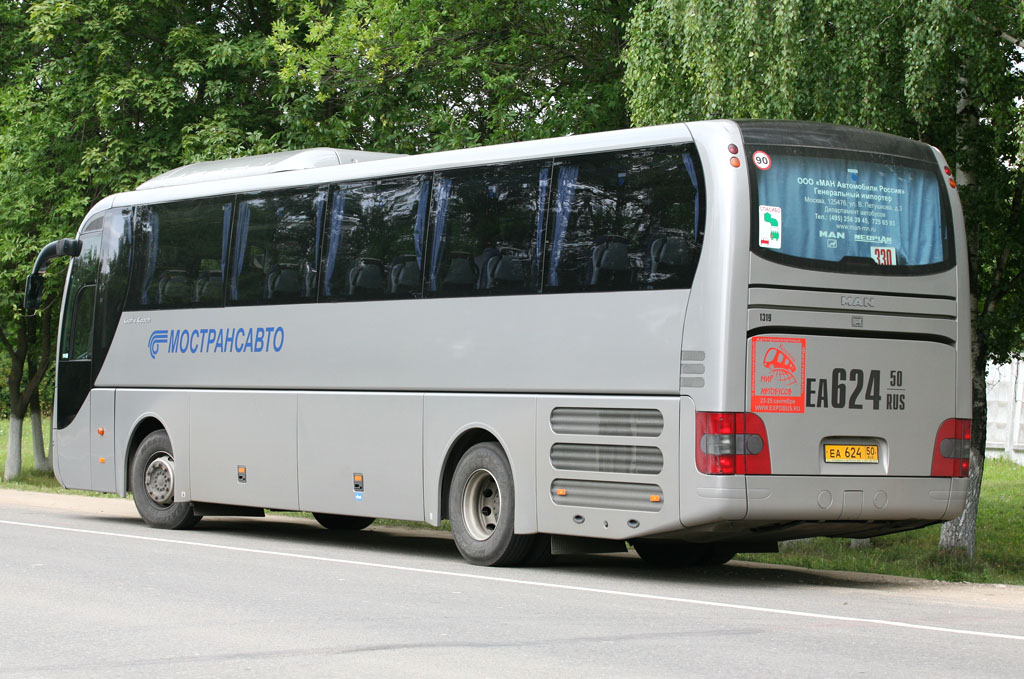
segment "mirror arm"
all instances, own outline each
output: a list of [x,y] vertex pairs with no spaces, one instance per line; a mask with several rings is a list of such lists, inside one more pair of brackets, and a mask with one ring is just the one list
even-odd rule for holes
[[43,273],[47,268],[49,261],[57,257],[64,256],[76,257],[82,252],[82,241],[75,239],[69,239],[65,238],[54,241],[46,245],[39,253],[33,267],[32,274]]

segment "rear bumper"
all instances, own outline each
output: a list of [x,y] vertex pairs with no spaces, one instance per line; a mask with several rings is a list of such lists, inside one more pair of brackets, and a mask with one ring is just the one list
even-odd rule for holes
[[966,496],[966,479],[917,477],[766,476],[747,476],[747,521],[941,521],[953,518],[962,512]]

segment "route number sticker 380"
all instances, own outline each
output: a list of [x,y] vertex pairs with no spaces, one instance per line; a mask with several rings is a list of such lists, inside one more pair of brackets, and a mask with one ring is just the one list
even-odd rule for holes
[[751,373],[751,407],[753,412],[790,413],[803,413],[805,409],[804,393],[805,375],[806,339],[798,338],[768,337],[754,337],[752,341],[751,356],[752,360]]

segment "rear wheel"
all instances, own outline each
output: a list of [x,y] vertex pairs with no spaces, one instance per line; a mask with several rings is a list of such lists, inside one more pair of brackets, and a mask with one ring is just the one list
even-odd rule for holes
[[452,478],[449,495],[449,509],[452,533],[457,547],[466,560],[477,565],[494,566],[509,566],[523,563],[537,544],[536,535],[515,535],[514,530],[515,502],[513,477],[503,450],[495,442],[482,442],[470,448],[457,465]]
[[657,568],[684,568],[700,564],[707,556],[711,545],[674,541],[652,540],[635,540],[632,544],[638,555],[648,564]]
[[201,519],[195,513],[191,502],[175,502],[175,473],[174,460],[169,438],[165,430],[160,429],[151,433],[142,441],[135,453],[132,463],[131,477],[134,502],[141,517],[149,526],[165,529],[185,529],[194,526]]
[[707,545],[706,553],[698,560],[698,565],[703,566],[722,566],[736,556],[737,551],[726,544],[713,543]]
[[356,531],[367,527],[373,523],[375,519],[372,517],[364,517],[328,514],[313,512],[313,517],[325,528],[329,530],[344,531]]

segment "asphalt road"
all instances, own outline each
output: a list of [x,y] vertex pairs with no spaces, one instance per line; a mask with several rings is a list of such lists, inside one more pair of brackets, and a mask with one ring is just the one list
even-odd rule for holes
[[724,568],[666,573],[652,570],[632,555],[570,557],[542,569],[485,569],[464,563],[446,533],[375,528],[348,536],[329,533],[310,521],[278,517],[262,519],[206,519],[190,532],[166,532],[147,528],[125,500],[0,491],[0,676],[5,677],[638,677],[1015,677],[1024,675],[1024,588],[835,574],[733,562]]

